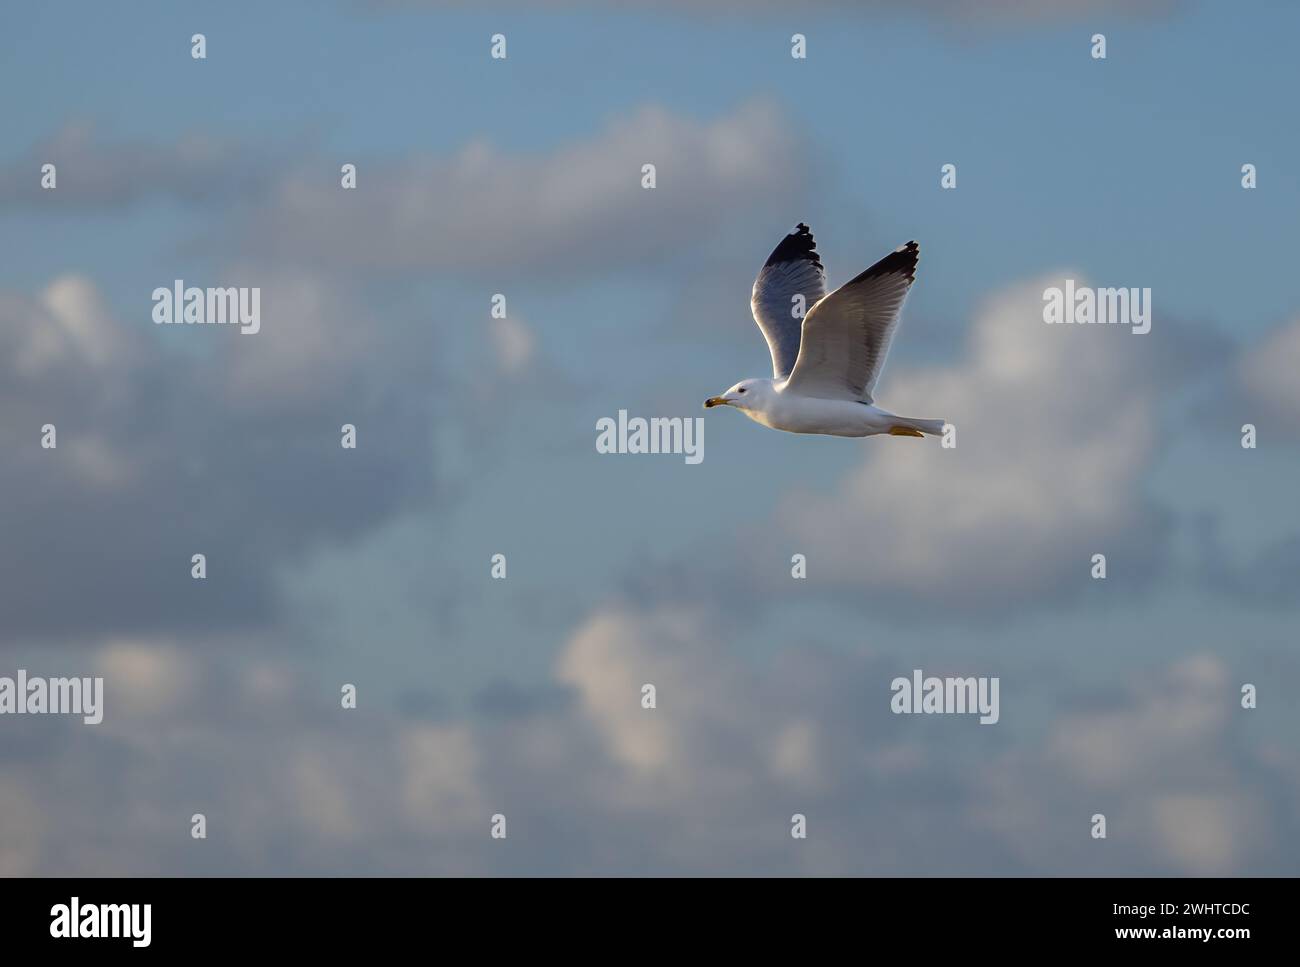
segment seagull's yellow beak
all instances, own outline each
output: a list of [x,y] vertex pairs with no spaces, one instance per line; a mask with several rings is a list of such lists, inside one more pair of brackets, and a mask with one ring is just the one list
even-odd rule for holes
[[716,396],[708,399],[704,402],[704,407],[709,408],[721,405],[727,405],[729,401],[725,398]]

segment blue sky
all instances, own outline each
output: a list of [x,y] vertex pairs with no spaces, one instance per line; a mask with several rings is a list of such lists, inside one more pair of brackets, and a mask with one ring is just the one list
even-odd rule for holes
[[[22,455],[8,470],[2,666],[107,674],[110,740],[29,721],[0,764],[0,837],[23,842],[0,872],[1252,873],[1295,869],[1293,706],[1300,424],[1289,360],[1300,361],[1300,303],[1290,282],[1300,206],[1292,5],[1141,4],[1130,14],[1082,0],[1041,17],[1004,3],[977,17],[940,2],[904,14],[826,4],[740,15],[726,3],[625,12],[596,3],[469,10],[454,4],[55,4],[13,15],[1,43],[7,126],[0,148],[0,347],[6,347],[4,441]],[[834,287],[910,237],[922,241],[922,264],[877,397],[893,409],[952,420],[962,437],[948,460],[907,440],[792,437],[711,410],[702,462],[596,453],[595,421],[618,413],[696,417],[703,399],[769,366],[747,299],[764,257],[797,221],[811,224]],[[1003,677],[1003,722],[989,730],[880,715],[889,679],[917,667]],[[151,324],[149,292],[174,280],[262,287],[266,317],[257,337]],[[1097,284],[1152,288],[1153,332],[1043,327],[1037,293],[1068,273]],[[664,677],[662,722],[629,717],[616,695],[656,673]],[[207,804],[227,850],[219,859],[182,835],[194,802]],[[76,808],[72,767],[117,779],[101,811]],[[817,812],[823,833],[802,855],[786,849],[791,802]],[[1089,850],[1085,818],[1111,802],[1117,851]],[[131,852],[80,853],[108,820],[127,824]],[[492,853],[484,815],[520,815],[513,853]],[[47,419],[60,424],[62,463],[27,453]],[[196,546],[210,548],[213,576],[196,589],[186,562]],[[1250,713],[1236,703],[1241,682],[1277,685]],[[737,813],[736,835],[709,840],[712,809]],[[886,850],[852,817],[903,827]],[[340,682],[359,685],[359,709],[336,710]],[[36,187],[44,160],[60,165],[56,192]],[[359,426],[357,451],[336,450],[342,422]],[[492,294],[508,296],[510,322],[489,320]],[[337,188],[342,163],[358,165],[357,192]],[[809,556],[809,581],[789,579],[794,552]],[[508,555],[508,580],[488,579],[492,553]],[[1105,583],[1087,577],[1096,551],[1110,559]],[[1260,447],[1241,449],[1243,422],[1259,424]],[[957,164],[958,189],[939,190],[942,164]],[[639,187],[641,162],[658,164],[657,188]],[[808,59],[788,56],[793,32],[807,34]],[[495,32],[508,37],[507,60],[487,56]],[[1258,165],[1259,187],[1242,190],[1240,167]],[[194,32],[206,33],[207,60],[189,57]],[[1095,32],[1107,35],[1107,59],[1088,57]]]

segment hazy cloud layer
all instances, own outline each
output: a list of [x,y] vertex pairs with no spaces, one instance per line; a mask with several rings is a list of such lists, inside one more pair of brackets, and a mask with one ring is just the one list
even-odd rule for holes
[[[340,709],[338,683],[315,680],[259,642],[219,641],[188,652],[163,639],[118,640],[88,652],[107,681],[105,725],[92,729],[65,722],[19,720],[0,760],[0,803],[6,804],[0,873],[402,873],[755,873],[838,874],[996,873],[1223,874],[1286,871],[1299,860],[1292,837],[1300,776],[1285,744],[1247,730],[1236,681],[1221,659],[1195,653],[1164,668],[1137,668],[1130,687],[1099,698],[1057,683],[1031,683],[985,659],[927,673],[1003,674],[1001,725],[981,726],[968,716],[896,716],[889,711],[890,680],[910,674],[913,658],[896,654],[835,655],[800,645],[761,668],[744,659],[721,614],[667,607],[657,610],[601,609],[574,630],[556,663],[555,680],[572,698],[521,704],[507,715],[465,720],[394,717],[361,688],[358,710]],[[1015,723],[1044,702],[1066,710],[1039,729]],[[1092,840],[1089,820],[1097,811],[1108,816],[1108,840]],[[190,816],[207,816],[208,840],[189,838]],[[52,741],[60,743],[57,758],[14,751]],[[793,813],[807,816],[808,840],[789,837]],[[491,815],[507,817],[507,840],[490,839]],[[641,708],[641,685],[657,686],[657,709]]]
[[[245,145],[205,135],[194,135],[168,144],[117,140],[90,123],[69,123],[18,158],[0,163],[0,207],[84,212],[120,210],[147,200],[164,199],[195,205],[211,205],[252,198],[268,184],[272,153],[260,149],[254,158]],[[55,164],[57,181],[54,189],[42,188],[42,169],[45,164]]]
[[[0,606],[10,632],[55,633],[72,629],[111,631],[182,625],[208,628],[260,624],[274,607],[273,572],[315,547],[354,537],[409,503],[431,499],[433,456],[426,445],[433,413],[427,395],[400,391],[418,385],[386,349],[387,332],[336,286],[322,278],[262,268],[250,278],[262,288],[262,330],[250,336],[228,326],[154,327],[146,296],[129,322],[111,312],[93,281],[82,275],[60,276],[34,295],[0,293],[0,443],[11,456],[0,469],[3,490]],[[343,423],[358,425],[365,461],[339,446]],[[189,563],[194,553],[206,554],[211,582],[191,580]],[[56,427],[57,449],[39,446],[47,423]],[[229,284],[251,281],[237,268],[225,279]]]
[[[715,233],[719,224],[744,214],[760,198],[775,206],[806,188],[807,173],[800,164],[797,129],[769,103],[755,100],[720,118],[699,121],[650,106],[613,120],[596,134],[552,150],[526,154],[505,152],[479,140],[450,155],[412,159],[395,164],[358,162],[357,189],[341,190],[337,165],[295,174],[277,186],[270,205],[255,217],[241,238],[250,251],[272,253],[279,259],[311,261],[389,272],[414,271],[498,273],[507,264],[512,272],[542,272],[567,279],[590,279],[597,269],[634,266],[690,252]],[[642,167],[655,164],[656,188],[642,188]]]

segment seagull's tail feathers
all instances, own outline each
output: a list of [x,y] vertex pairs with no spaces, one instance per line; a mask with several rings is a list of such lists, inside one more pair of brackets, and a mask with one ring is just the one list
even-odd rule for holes
[[921,436],[925,434],[936,435],[941,435],[946,424],[945,420],[931,419],[919,419],[899,417],[895,417],[895,425],[888,430],[891,435],[912,436]]

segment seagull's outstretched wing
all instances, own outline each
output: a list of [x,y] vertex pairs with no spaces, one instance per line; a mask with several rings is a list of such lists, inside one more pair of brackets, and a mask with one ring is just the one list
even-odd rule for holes
[[[807,225],[800,223],[795,232],[785,237],[768,258],[754,284],[751,302],[753,315],[769,346],[775,378],[782,379],[790,374],[799,352],[802,318],[826,293],[825,270],[816,251],[815,242]],[[793,299],[797,294],[803,297],[802,307]]]
[[919,245],[911,240],[820,301],[805,316],[798,356],[786,387],[803,396],[872,402],[872,393],[883,366],[919,259]]

